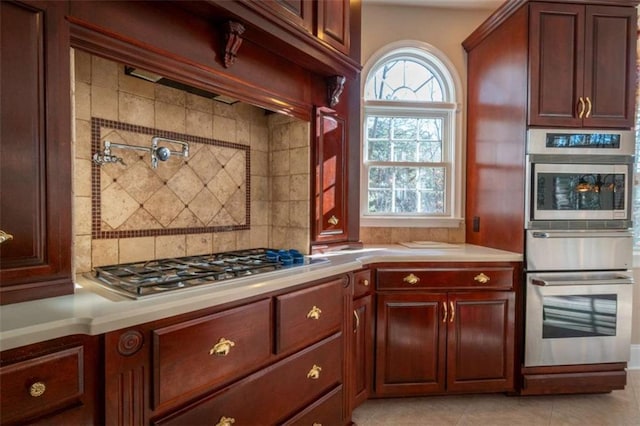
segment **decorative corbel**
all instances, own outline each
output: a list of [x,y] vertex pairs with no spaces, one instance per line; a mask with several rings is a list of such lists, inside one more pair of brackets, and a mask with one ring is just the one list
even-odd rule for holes
[[238,51],[243,41],[241,35],[245,32],[245,27],[241,23],[234,21],[227,21],[224,26],[226,43],[225,47],[224,66],[228,68],[235,63]]
[[331,108],[338,104],[340,100],[340,96],[344,88],[344,84],[346,80],[345,76],[335,75],[327,78],[328,99],[328,103]]

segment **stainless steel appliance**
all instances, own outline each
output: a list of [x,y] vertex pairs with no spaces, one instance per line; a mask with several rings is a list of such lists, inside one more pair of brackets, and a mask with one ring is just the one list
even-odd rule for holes
[[272,273],[298,267],[329,263],[325,258],[310,258],[301,254],[295,250],[281,250],[258,248],[201,255],[129,263],[97,267],[87,276],[110,290],[128,297],[137,298],[182,289],[224,282],[258,274]]
[[531,229],[631,228],[632,169],[634,162],[634,134],[629,131],[608,132],[581,131],[577,133],[564,130],[548,130],[537,129],[529,131],[527,150],[527,181],[525,211],[526,216],[525,227]]
[[613,131],[533,129],[528,133],[527,152],[527,198],[525,204],[526,260],[525,367],[623,362],[629,361],[633,279],[630,269],[632,264],[631,198],[634,133],[629,131]]

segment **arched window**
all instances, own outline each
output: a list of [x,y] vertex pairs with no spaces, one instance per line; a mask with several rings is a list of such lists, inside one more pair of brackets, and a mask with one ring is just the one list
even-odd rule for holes
[[431,46],[417,42],[405,42],[400,45],[389,46],[371,59],[365,68],[363,94],[363,128],[361,224],[365,226],[427,226],[458,227],[461,221],[462,158],[460,145],[461,131],[460,105],[461,91],[459,79],[446,57]]

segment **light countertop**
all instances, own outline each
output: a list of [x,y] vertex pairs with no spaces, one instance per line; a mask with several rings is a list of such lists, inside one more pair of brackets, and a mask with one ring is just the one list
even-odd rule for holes
[[77,275],[75,294],[8,305],[0,307],[0,350],[5,350],[55,338],[76,334],[96,335],[168,317],[232,302],[359,269],[369,264],[385,262],[520,262],[524,257],[520,254],[466,244],[454,245],[443,244],[414,248],[397,245],[378,246],[320,254],[312,257],[327,258],[327,262],[235,279],[135,300],[112,293],[84,276]]

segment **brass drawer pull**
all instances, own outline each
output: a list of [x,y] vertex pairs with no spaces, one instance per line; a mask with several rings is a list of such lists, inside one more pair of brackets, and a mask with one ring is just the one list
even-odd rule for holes
[[583,98],[584,97],[579,97],[580,110],[579,113],[579,118],[582,119],[584,115],[585,111],[585,102]]
[[231,417],[228,417],[222,416],[216,425],[217,426],[229,426],[235,423],[235,419]]
[[339,223],[339,219],[334,215],[332,215],[332,217],[328,219],[328,223],[335,226],[336,225]]
[[585,118],[590,118],[591,113],[592,109],[592,103],[590,99],[590,97],[586,97],[587,109],[585,116]]
[[451,318],[450,316],[449,322],[453,323],[455,316],[455,307],[454,302],[451,301],[449,302],[451,310],[450,309],[451,314]]
[[420,280],[421,279],[412,273],[407,276],[403,278],[403,281],[408,283],[409,284],[413,285],[417,284]]
[[307,377],[308,378],[314,380],[315,380],[319,379],[322,368],[321,367],[314,364],[310,371],[308,372]]
[[447,320],[448,315],[448,311],[446,302],[442,302],[443,310],[443,316],[442,321],[444,324]]
[[485,284],[489,282],[491,278],[483,273],[480,273],[474,277],[474,280],[482,284]]
[[14,238],[12,234],[9,234],[4,231],[0,230],[0,244],[13,239]]
[[306,317],[309,319],[311,319],[318,320],[320,317],[321,311],[322,313],[321,309],[314,305],[310,311],[308,313]]
[[235,343],[225,338],[220,338],[220,340],[210,349],[209,354],[210,355],[222,356],[226,356],[230,353],[231,348],[235,346]]
[[43,395],[45,393],[46,389],[46,385],[42,382],[35,382],[30,386],[29,391],[30,395],[33,397],[39,397]]

